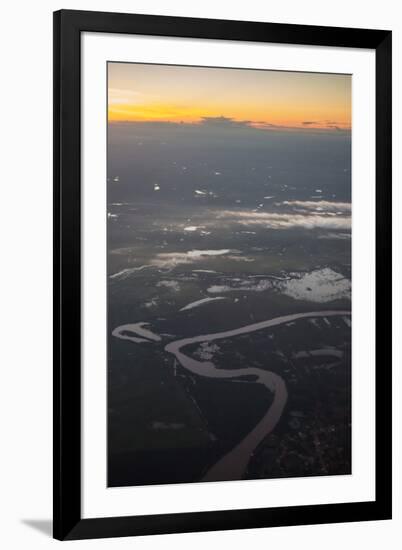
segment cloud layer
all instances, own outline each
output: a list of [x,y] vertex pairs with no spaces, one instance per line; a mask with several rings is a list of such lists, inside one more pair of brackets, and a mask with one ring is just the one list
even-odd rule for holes
[[280,203],[275,204],[279,206],[282,205],[294,207],[298,207],[303,208],[307,210],[322,211],[338,213],[339,212],[351,212],[351,203],[345,202],[339,202],[322,200],[316,201],[309,201],[294,200],[290,201],[284,201]]
[[351,217],[342,215],[330,216],[324,212],[321,214],[314,213],[308,214],[302,214],[290,212],[283,213],[261,212],[256,212],[245,210],[224,210],[218,214],[218,218],[228,224],[240,224],[246,226],[259,226],[271,229],[284,229],[299,228],[310,229],[319,228],[335,230],[349,230],[351,227]]

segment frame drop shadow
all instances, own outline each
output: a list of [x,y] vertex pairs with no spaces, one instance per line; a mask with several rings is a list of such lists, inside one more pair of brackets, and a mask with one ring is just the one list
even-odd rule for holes
[[48,519],[24,519],[20,522],[36,530],[49,537],[52,537],[52,524],[53,524],[52,520]]

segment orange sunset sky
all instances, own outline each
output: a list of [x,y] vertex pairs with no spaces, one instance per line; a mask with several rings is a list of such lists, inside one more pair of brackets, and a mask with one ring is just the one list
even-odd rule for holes
[[295,128],[314,128],[351,129],[351,76],[319,73],[304,73],[275,71],[213,68],[121,63],[110,63],[108,65],[108,122],[127,121],[157,121],[195,123],[206,117],[225,117],[240,121],[248,121],[251,126],[262,127],[271,125]]

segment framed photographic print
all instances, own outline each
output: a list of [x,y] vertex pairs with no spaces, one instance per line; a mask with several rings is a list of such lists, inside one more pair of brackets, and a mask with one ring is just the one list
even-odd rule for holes
[[384,31],[59,10],[54,16],[54,535],[58,540],[384,519],[391,518],[391,32]]

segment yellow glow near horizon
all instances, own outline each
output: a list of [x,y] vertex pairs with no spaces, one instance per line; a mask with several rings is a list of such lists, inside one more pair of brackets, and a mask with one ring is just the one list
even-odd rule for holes
[[347,75],[250,70],[121,63],[108,63],[108,118],[110,122],[129,121],[199,122],[204,117],[225,117],[240,121],[247,121],[253,126],[274,125],[288,127],[315,128],[351,128],[351,77]]

